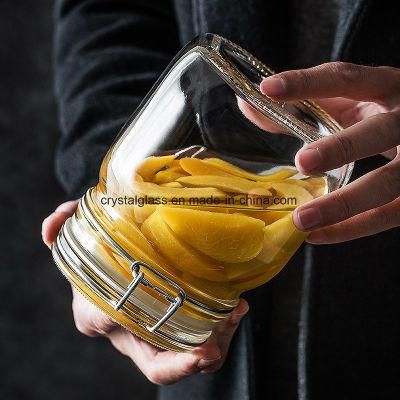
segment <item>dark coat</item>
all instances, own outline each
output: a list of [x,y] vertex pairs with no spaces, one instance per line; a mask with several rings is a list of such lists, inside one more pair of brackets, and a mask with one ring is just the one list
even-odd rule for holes
[[[342,60],[363,64],[400,66],[400,39],[396,3],[367,0],[280,2],[260,0],[177,0],[173,3],[165,0],[58,0],[55,10],[55,84],[63,136],[57,156],[57,171],[59,178],[71,196],[81,195],[88,187],[96,183],[101,159],[122,125],[181,46],[199,33],[208,32],[218,33],[237,43],[277,70],[306,66],[329,60]],[[399,361],[400,357],[400,312],[399,233],[397,229],[371,237],[333,246],[304,246],[280,275],[268,284],[248,294],[252,310],[237,333],[225,366],[220,372],[210,375],[197,375],[161,390],[161,399],[295,399],[396,399],[400,397]],[[377,157],[357,163],[354,178],[380,164],[383,160]],[[334,19],[334,31],[327,29]]]

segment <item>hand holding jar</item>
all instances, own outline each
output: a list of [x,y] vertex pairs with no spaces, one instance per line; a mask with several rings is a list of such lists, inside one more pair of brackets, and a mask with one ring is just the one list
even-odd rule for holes
[[336,243],[374,234],[400,226],[400,158],[399,154],[400,134],[400,70],[392,67],[371,67],[337,62],[324,64],[308,69],[283,72],[268,78],[261,83],[261,91],[277,101],[289,101],[301,98],[313,98],[338,121],[346,128],[335,135],[326,137],[307,145],[297,153],[296,164],[299,170],[307,175],[320,173],[348,163],[381,153],[391,159],[386,165],[370,172],[344,187],[325,196],[311,201],[306,205],[298,207],[294,213],[294,221],[298,228],[304,230],[314,230],[307,240],[312,243]]
[[[205,373],[214,372],[222,366],[227,355],[231,340],[241,320],[248,310],[248,304],[243,298],[229,317],[216,327],[207,342],[196,348],[189,353],[179,353],[171,351],[165,351],[139,338],[118,324],[83,297],[81,293],[72,287],[73,295],[72,307],[76,328],[82,333],[90,337],[102,336],[107,337],[115,348],[124,355],[129,357],[147,378],[153,383],[160,385],[170,384],[190,375],[200,372]],[[49,248],[54,241],[60,228],[67,218],[75,213],[78,201],[72,201],[61,204],[43,223],[42,233],[44,241]]]

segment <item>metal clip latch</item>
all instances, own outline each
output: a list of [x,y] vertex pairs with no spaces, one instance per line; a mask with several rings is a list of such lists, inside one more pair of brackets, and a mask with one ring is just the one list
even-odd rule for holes
[[[130,267],[134,279],[129,284],[125,293],[114,307],[118,311],[124,304],[132,293],[140,283],[153,289],[159,294],[171,303],[167,310],[165,315],[153,326],[146,328],[151,332],[156,332],[175,312],[183,303],[186,298],[185,292],[181,287],[146,263],[139,261],[133,261]],[[178,290],[178,295],[174,298],[162,289],[154,285],[145,278],[143,271],[140,271],[140,265],[146,268],[173,287]]]

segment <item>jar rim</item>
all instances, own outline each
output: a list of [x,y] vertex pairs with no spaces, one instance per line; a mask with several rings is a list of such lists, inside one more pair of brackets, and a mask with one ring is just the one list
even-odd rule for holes
[[[316,128],[306,124],[285,108],[285,103],[276,101],[261,92],[259,85],[255,85],[232,61],[227,58],[224,49],[228,49],[251,68],[255,69],[263,79],[276,73],[266,65],[246,50],[229,40],[217,34],[211,33],[206,33],[198,36],[190,42],[179,52],[170,65],[175,63],[195,52],[199,53],[209,64],[234,91],[240,97],[267,118],[283,128],[288,129],[290,133],[306,143],[311,143],[323,137]],[[335,134],[343,129],[338,122],[317,104],[310,100],[299,100],[290,103],[295,106],[302,106],[310,115],[318,120],[330,134]],[[350,178],[354,167],[354,163],[350,163],[338,168],[340,176],[337,182],[337,187],[330,189],[335,190],[347,184]]]

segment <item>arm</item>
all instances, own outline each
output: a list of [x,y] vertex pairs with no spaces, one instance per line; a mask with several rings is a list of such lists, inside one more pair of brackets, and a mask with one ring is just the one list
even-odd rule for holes
[[56,164],[58,178],[70,195],[80,196],[90,186],[96,183],[101,160],[122,126],[179,48],[176,26],[172,4],[167,0],[57,0],[55,4],[55,35],[54,46],[55,92],[58,103],[60,124],[63,136],[58,150]]

